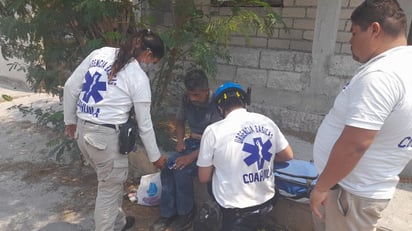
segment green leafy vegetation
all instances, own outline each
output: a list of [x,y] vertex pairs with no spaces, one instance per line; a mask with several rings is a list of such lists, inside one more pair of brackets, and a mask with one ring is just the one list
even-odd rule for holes
[[[204,69],[211,78],[216,77],[218,61],[229,62],[231,58],[228,49],[232,34],[243,36],[248,39],[249,35],[259,32],[271,36],[277,24],[285,25],[277,13],[264,0],[238,0],[231,3],[231,14],[221,18],[212,10],[204,11],[208,6],[196,6],[194,0],[142,0],[138,1],[122,0],[19,0],[2,0],[0,4],[0,39],[1,53],[5,59],[16,58],[22,60],[22,63],[14,62],[9,64],[9,69],[26,71],[26,78],[35,92],[44,92],[62,97],[64,83],[79,63],[94,49],[104,46],[117,46],[130,35],[142,28],[156,28],[164,41],[167,48],[166,55],[152,80],[153,106],[152,110],[154,122],[160,146],[173,147],[171,129],[164,129],[164,119],[170,115],[172,107],[176,107],[174,99],[183,91],[180,82],[180,77],[188,68],[195,67]],[[63,121],[62,112],[41,111],[38,116],[39,124],[52,123],[63,135]],[[156,10],[162,8],[171,13],[171,20],[167,26],[156,23]],[[66,148],[73,150],[69,140],[62,135],[60,142],[52,143],[56,148],[55,152],[63,152]],[[241,7],[249,3],[260,7],[258,12]],[[136,11],[141,11],[141,18],[136,18]],[[29,113],[38,113],[32,109]],[[149,4],[149,9],[142,8]]]

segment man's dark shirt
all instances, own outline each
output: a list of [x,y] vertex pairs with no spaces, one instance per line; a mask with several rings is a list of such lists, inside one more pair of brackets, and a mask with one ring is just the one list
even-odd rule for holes
[[210,92],[208,102],[204,105],[199,106],[192,104],[187,96],[183,95],[179,108],[176,115],[177,120],[187,121],[191,133],[202,134],[206,127],[212,123],[222,119],[220,115],[217,110],[217,107],[213,99],[213,94],[214,93]]

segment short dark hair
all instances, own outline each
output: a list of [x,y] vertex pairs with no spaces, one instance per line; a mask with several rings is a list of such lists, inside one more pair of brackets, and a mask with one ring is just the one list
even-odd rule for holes
[[226,111],[236,107],[244,107],[246,106],[246,102],[245,102],[240,98],[233,97],[229,97],[229,98],[225,100],[218,104],[222,109]]
[[207,77],[206,73],[202,70],[198,69],[194,69],[187,72],[184,78],[184,83],[186,90],[190,91],[199,90],[204,90],[209,88],[208,78]]
[[394,37],[398,36],[402,34],[406,34],[407,24],[406,16],[404,12],[397,1],[398,0],[366,0],[358,6],[352,13],[351,18],[352,23],[360,26],[360,27],[364,32],[373,22],[378,22],[381,26],[384,32]]

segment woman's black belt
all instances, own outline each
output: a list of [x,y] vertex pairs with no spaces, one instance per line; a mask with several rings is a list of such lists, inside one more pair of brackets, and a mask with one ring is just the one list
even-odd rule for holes
[[102,126],[110,128],[116,129],[116,125],[112,124],[99,124],[89,121],[85,121],[85,123],[89,123]]

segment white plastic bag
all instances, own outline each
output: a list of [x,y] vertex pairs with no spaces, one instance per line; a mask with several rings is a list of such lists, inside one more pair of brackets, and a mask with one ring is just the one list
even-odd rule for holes
[[161,193],[162,189],[161,185],[160,172],[155,172],[157,173],[148,174],[141,177],[140,184],[137,190],[137,203],[141,205],[150,206],[156,206],[160,204]]

